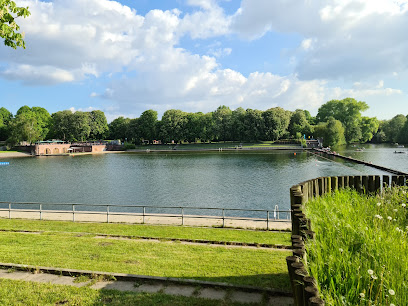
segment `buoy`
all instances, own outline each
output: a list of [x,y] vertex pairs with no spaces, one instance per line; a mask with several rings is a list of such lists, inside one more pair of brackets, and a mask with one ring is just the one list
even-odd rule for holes
[[296,152],[294,154],[296,157]]

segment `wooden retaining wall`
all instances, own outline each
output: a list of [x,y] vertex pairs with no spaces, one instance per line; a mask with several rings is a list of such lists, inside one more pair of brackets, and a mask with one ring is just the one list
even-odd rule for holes
[[324,305],[324,301],[320,297],[316,280],[308,274],[307,267],[307,254],[305,246],[305,242],[310,239],[314,239],[315,235],[311,221],[304,213],[303,209],[309,200],[343,188],[350,188],[362,193],[373,194],[381,192],[382,188],[390,186],[408,186],[408,176],[383,176],[365,175],[363,176],[347,176],[321,177],[303,182],[290,188],[290,193],[292,217],[292,243],[293,255],[286,258],[290,278],[295,299],[295,305],[299,306],[320,305]]

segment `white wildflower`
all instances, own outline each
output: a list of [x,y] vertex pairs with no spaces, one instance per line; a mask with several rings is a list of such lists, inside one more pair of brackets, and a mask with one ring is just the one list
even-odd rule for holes
[[386,218],[390,221],[392,221],[393,218],[390,216],[389,216]]
[[339,248],[339,250],[342,254],[344,250],[341,248]]
[[367,270],[369,271],[367,271],[369,275],[373,275],[374,273],[374,271],[370,269]]
[[391,289],[389,289],[388,292],[391,296],[395,295],[395,291]]
[[405,205],[407,204],[403,203],[400,205],[404,208],[407,206]]
[[398,209],[393,209],[394,212],[398,212]]
[[365,296],[365,292],[364,294],[363,292],[359,294],[361,298],[364,298]]
[[378,215],[373,216],[376,218],[380,219],[380,220],[384,218],[382,216],[377,214]]
[[381,206],[381,203],[379,202],[378,201],[377,206]]
[[371,275],[371,278],[374,280],[378,279],[378,277],[374,275]]

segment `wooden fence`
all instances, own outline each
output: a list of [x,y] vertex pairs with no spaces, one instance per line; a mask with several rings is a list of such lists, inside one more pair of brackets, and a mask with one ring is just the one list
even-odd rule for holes
[[342,188],[350,188],[362,193],[373,194],[381,192],[382,188],[389,186],[408,186],[408,176],[380,176],[366,175],[364,176],[349,176],[321,177],[303,182],[290,188],[290,193],[292,217],[292,243],[293,255],[286,258],[290,278],[295,299],[295,305],[299,306],[320,305],[324,305],[324,301],[320,297],[316,280],[308,274],[307,267],[307,254],[305,246],[305,242],[310,239],[314,239],[315,235],[312,229],[311,221],[304,213],[303,209],[305,205],[309,200]]

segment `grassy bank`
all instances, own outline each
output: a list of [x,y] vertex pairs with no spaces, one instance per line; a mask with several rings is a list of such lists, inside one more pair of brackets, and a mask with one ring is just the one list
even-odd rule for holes
[[0,230],[16,230],[37,231],[60,232],[85,233],[115,235],[122,235],[134,237],[146,237],[162,239],[184,239],[207,240],[223,242],[238,242],[251,244],[290,245],[290,233],[285,232],[258,231],[221,228],[206,228],[192,227],[170,226],[144,225],[138,224],[118,224],[96,223],[84,223],[65,221],[28,220],[8,219],[0,219]]
[[196,298],[179,296],[173,296],[157,293],[153,294],[143,293],[121,292],[113,290],[95,290],[85,287],[79,288],[68,286],[56,285],[12,280],[0,279],[0,304],[3,305],[153,305],[178,305],[182,306],[193,305],[197,305],[208,306],[216,304],[221,305],[242,305],[238,304],[219,301],[216,302],[200,298]]
[[408,233],[407,188],[386,189],[382,196],[368,197],[352,191],[343,191],[309,202],[306,207],[306,214],[312,221],[312,227],[316,234],[316,239],[307,245],[309,255],[308,260],[311,274],[318,280],[321,291],[327,304],[332,305],[408,305]]
[[[285,258],[291,252],[280,250],[248,248],[234,248],[221,246],[203,245],[193,245],[170,242],[163,242],[129,239],[114,239],[98,238],[96,234],[84,234],[60,232],[55,231],[38,234],[7,232],[0,233],[0,262],[4,262],[42,266],[79,269],[97,271],[126,273],[146,275],[194,279],[268,288],[290,289],[286,268]],[[155,229],[165,235],[168,227],[162,226]],[[24,226],[26,221],[18,220]],[[99,224],[85,224],[93,227]],[[215,231],[220,229],[199,229]],[[96,232],[103,233],[100,227]],[[236,231],[243,234],[247,231]]]

